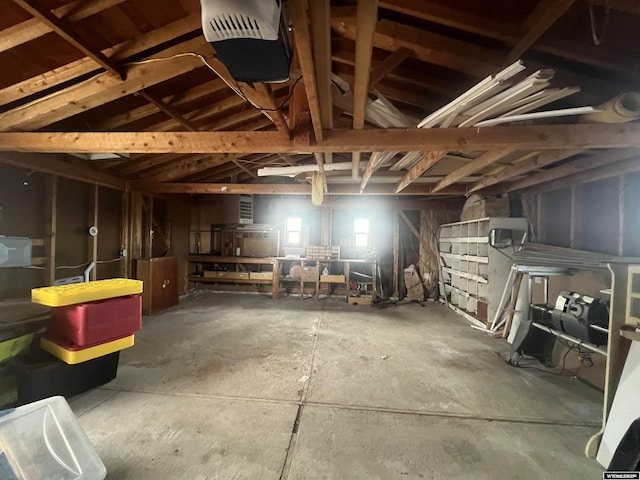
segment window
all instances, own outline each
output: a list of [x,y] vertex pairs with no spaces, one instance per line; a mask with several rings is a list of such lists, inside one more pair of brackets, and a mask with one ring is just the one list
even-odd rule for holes
[[355,248],[368,248],[370,245],[370,221],[367,219],[360,219],[356,218],[354,221]]
[[302,221],[300,217],[288,217],[286,220],[286,244],[292,246],[302,246]]

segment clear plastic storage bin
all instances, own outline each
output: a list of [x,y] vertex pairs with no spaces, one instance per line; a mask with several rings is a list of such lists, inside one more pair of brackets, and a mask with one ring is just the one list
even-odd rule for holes
[[0,469],[0,477],[5,480],[103,480],[107,474],[104,465],[64,398],[56,396],[0,413]]

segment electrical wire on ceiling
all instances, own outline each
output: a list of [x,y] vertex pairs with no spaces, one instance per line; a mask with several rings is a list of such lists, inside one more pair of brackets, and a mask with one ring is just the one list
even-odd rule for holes
[[[293,93],[293,89],[303,77],[301,76],[295,81],[288,96],[274,109],[265,108],[252,102],[244,93],[238,82],[234,81],[235,85],[224,78],[218,72],[207,60],[202,54],[191,52],[185,52],[165,57],[161,57],[124,63],[123,66],[132,65],[139,65],[172,60],[184,57],[194,57],[198,59],[239,96],[253,107],[261,111],[270,112],[280,111],[290,99]],[[101,73],[73,85],[73,86],[53,93],[0,114],[0,119],[10,113],[32,107],[45,100],[48,100],[75,90],[80,88],[94,81]]]

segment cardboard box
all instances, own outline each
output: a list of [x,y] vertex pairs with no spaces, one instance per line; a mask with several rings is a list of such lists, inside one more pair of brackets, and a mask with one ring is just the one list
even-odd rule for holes
[[318,281],[319,277],[319,270],[318,266],[306,266],[302,268],[301,277],[302,281],[314,282]]
[[273,272],[250,272],[249,277],[251,279],[261,279],[272,280],[273,278]]
[[241,280],[248,280],[250,277],[249,272],[225,272],[227,273],[226,278],[230,279]]
[[344,283],[346,282],[345,277],[344,275],[322,275],[320,276],[320,280],[321,282],[332,283]]
[[349,304],[352,305],[371,305],[373,300],[371,296],[361,296],[359,297],[349,297]]
[[208,278],[225,278],[228,272],[224,271],[204,271],[203,273],[203,277]]

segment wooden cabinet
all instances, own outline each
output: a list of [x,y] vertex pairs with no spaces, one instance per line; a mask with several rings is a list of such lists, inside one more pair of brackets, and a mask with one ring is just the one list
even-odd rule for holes
[[156,257],[158,258],[140,259],[136,260],[136,278],[143,281],[144,287],[142,302],[142,309],[144,314],[150,314],[170,307],[179,303],[178,288],[178,276],[177,261],[176,257]]

